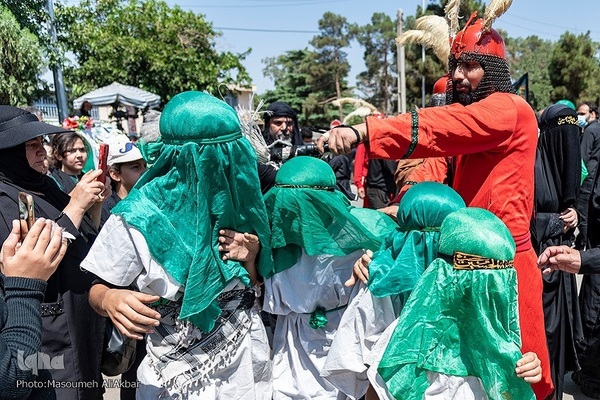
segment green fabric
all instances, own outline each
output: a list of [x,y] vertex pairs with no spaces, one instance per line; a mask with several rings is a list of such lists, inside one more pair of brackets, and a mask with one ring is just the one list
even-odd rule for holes
[[[185,92],[176,96],[165,106],[160,122],[162,141],[155,145],[156,161],[138,181],[135,187],[125,199],[118,203],[113,212],[121,216],[144,235],[152,255],[175,280],[185,287],[179,319],[190,321],[205,332],[210,331],[221,311],[216,299],[228,283],[237,277],[249,286],[248,273],[239,262],[229,260],[224,263],[218,250],[218,230],[225,228],[258,234],[262,247],[258,263],[259,273],[272,270],[268,220],[261,194],[256,165],[256,156],[248,140],[235,133],[240,131],[237,113],[225,103],[207,94],[199,92]],[[213,144],[198,144],[207,139]],[[229,139],[220,141],[224,136]]]
[[322,328],[326,326],[328,322],[327,314],[334,311],[337,311],[346,307],[347,307],[347,303],[343,305],[333,309],[327,310],[320,306],[315,309],[310,315],[309,324],[313,329],[317,329]]
[[379,243],[382,243],[388,235],[392,233],[399,226],[392,218],[380,211],[374,209],[353,207],[349,208],[351,214],[358,219],[364,228],[374,236],[376,237]]
[[155,140],[156,141],[150,142],[146,142],[143,138],[138,141],[138,147],[143,157],[147,164],[147,168],[150,168],[155,162],[158,157],[163,146],[162,138],[160,137]]
[[581,161],[581,176],[580,185],[582,185],[584,181],[587,177],[589,173],[587,168],[583,159]]
[[309,325],[314,329],[318,329],[323,327],[327,325],[328,320],[326,314],[327,311],[323,308],[321,307],[317,307],[317,309],[311,313],[311,315],[309,319]]
[[439,247],[439,253],[452,256],[456,251],[497,260],[513,260],[516,248],[513,238],[505,224],[488,210],[473,207],[469,207],[455,212],[444,220],[441,227]]
[[464,201],[455,191],[446,185],[434,182],[424,182],[413,186],[406,193],[400,202],[397,217],[399,226],[386,237],[381,247],[373,256],[369,268],[369,275],[368,288],[375,297],[383,297],[410,292],[427,266],[436,258],[439,236],[439,229],[445,217],[452,212],[465,207]]
[[561,104],[566,106],[570,108],[575,111],[576,111],[576,107],[575,107],[574,103],[569,100],[565,99],[563,99],[558,101],[557,100],[556,104]]
[[[455,270],[450,257],[443,256],[435,260],[425,271],[409,297],[377,370],[395,399],[421,400],[428,385],[426,371],[434,371],[450,375],[479,377],[490,400],[514,399],[535,400],[531,385],[515,375],[516,362],[521,358],[516,278],[515,268],[476,270]],[[491,254],[498,255],[498,259],[513,260],[515,251],[514,243],[506,226],[497,218],[487,211],[474,208],[465,208],[448,215],[442,224],[440,235],[440,254],[444,243],[453,250],[486,257]],[[468,237],[476,230],[477,253]],[[487,243],[482,242],[481,237],[487,237]]]
[[360,249],[376,250],[381,242],[377,235],[369,231],[370,224],[364,223],[350,212],[351,205],[345,195],[335,189],[335,175],[329,164],[316,158],[304,156],[295,157],[283,164],[276,176],[276,185],[266,194],[264,199],[269,216],[272,234],[271,246],[273,250],[274,266],[273,271],[262,276],[268,277],[289,268],[295,264],[304,250],[308,256],[327,255],[340,256],[349,254]]

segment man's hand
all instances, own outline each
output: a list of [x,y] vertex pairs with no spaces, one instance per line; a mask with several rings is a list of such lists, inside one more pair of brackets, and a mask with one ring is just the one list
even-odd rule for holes
[[345,283],[345,287],[350,287],[356,284],[357,280],[360,279],[363,283],[367,284],[369,277],[369,265],[372,260],[373,252],[370,250],[366,250],[364,254],[356,261],[353,268],[353,272],[351,276]]
[[139,340],[143,339],[144,334],[153,332],[153,327],[160,325],[159,320],[161,316],[158,312],[146,305],[159,300],[160,296],[150,295],[125,289],[111,289],[101,284],[95,284],[90,292],[90,298],[96,294],[91,291],[103,291],[101,305],[102,309],[111,319],[114,325],[127,337]]
[[5,276],[22,277],[47,281],[55,271],[67,251],[67,242],[62,240],[62,228],[55,226],[53,231],[53,221],[40,218],[32,226],[22,243],[20,243],[20,220],[13,221],[12,230],[2,246],[1,263],[2,272]]
[[324,151],[324,144],[328,142],[329,150],[335,154],[348,154],[352,150],[352,146],[367,139],[366,124],[362,124],[356,125],[353,127],[359,132],[360,140],[357,140],[357,136],[353,129],[346,127],[335,127],[321,136],[317,141],[317,147],[322,154]]
[[544,274],[548,274],[552,271],[559,270],[571,273],[578,273],[581,266],[581,256],[579,251],[563,245],[561,246],[551,246],[545,249],[538,259],[538,265]]
[[527,382],[531,384],[540,382],[542,378],[542,372],[541,363],[537,356],[537,354],[533,352],[529,352],[524,354],[522,358],[517,362],[517,366],[515,370],[516,373],[519,378],[523,378]]

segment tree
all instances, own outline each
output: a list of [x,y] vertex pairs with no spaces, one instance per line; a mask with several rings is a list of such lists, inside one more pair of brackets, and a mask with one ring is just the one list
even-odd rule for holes
[[299,113],[298,117],[300,124],[307,124],[307,119],[303,112],[303,104],[305,100],[311,92],[311,87],[308,83],[309,78],[307,71],[307,66],[314,57],[311,51],[306,48],[302,50],[291,50],[277,57],[269,58],[262,61],[267,65],[262,72],[267,76],[271,77],[274,83],[275,89],[266,92],[262,97],[267,104],[276,101],[282,101],[288,103],[295,110]]
[[553,89],[550,80],[548,67],[551,62],[551,56],[554,44],[550,41],[541,39],[536,36],[530,36],[526,38],[511,38],[504,34],[506,47],[507,58],[510,66],[511,76],[516,79],[528,72],[529,79],[529,101],[533,108],[537,110],[542,109],[551,104],[551,93]]
[[47,0],[1,0],[0,4],[4,5],[13,15],[20,26],[27,29],[36,36],[43,44],[47,45],[49,43],[49,39],[45,25],[48,23]]
[[[425,61],[422,60],[422,51],[421,46],[407,46],[405,51],[406,59],[406,70],[407,102],[409,110],[411,104],[421,106],[422,102],[422,77],[425,76],[426,89],[426,94],[431,94],[434,83],[442,76],[447,73],[446,60],[440,60],[435,56],[431,50],[426,50],[426,54]],[[444,10],[449,0],[440,0],[439,3],[430,2],[424,11],[418,6],[414,17],[410,16],[405,20],[404,29],[406,30],[414,28],[415,20],[424,15],[432,15],[445,16]],[[463,28],[472,12],[477,11],[479,16],[482,16],[486,6],[479,0],[469,0],[460,2],[459,21],[459,29]]]
[[600,90],[597,78],[600,72],[600,68],[596,54],[598,50],[598,44],[593,42],[589,32],[576,36],[572,33],[566,32],[559,40],[553,50],[549,66],[550,80],[554,89],[551,95],[551,100],[554,102],[563,99],[568,99],[575,102],[579,102],[590,99],[596,99]]
[[388,15],[381,13],[374,13],[371,19],[371,24],[354,28],[358,43],[364,47],[364,58],[367,70],[357,75],[357,88],[366,95],[365,100],[374,105],[387,114],[392,114],[392,96],[395,91],[396,73],[395,63],[396,57],[396,23]]
[[190,11],[184,11],[179,7],[170,8],[163,0],[84,0],[77,6],[66,7],[58,12],[61,24],[62,40],[75,57],[77,64],[65,70],[66,79],[75,97],[95,88],[107,85],[115,81],[145,89],[160,95],[164,103],[177,93],[188,90],[205,90],[216,95],[222,83],[235,83],[243,86],[250,84],[250,79],[241,61],[247,54],[218,53],[215,47],[215,38],[219,35],[203,17]]
[[[327,100],[333,98],[340,99],[347,91],[348,85],[346,80],[350,67],[344,48],[348,47],[352,36],[348,22],[345,17],[327,11],[318,22],[320,33],[312,39],[310,43],[315,48],[314,59],[309,71],[310,78],[308,82],[316,90],[311,93],[305,104],[312,113],[318,113],[317,106]],[[344,116],[341,105],[338,109],[340,119]]]
[[36,36],[27,29],[21,27],[16,19],[10,11],[1,5],[0,8],[0,104],[22,105],[30,103],[36,91],[38,82],[38,75],[43,68],[42,51]]

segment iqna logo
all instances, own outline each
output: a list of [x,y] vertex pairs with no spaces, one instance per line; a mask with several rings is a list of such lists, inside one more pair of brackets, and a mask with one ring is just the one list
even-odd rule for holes
[[32,370],[36,375],[39,369],[56,370],[65,369],[64,364],[64,355],[56,356],[52,358],[49,355],[42,352],[38,352],[25,357],[23,350],[18,350],[17,357],[18,367],[23,371]]

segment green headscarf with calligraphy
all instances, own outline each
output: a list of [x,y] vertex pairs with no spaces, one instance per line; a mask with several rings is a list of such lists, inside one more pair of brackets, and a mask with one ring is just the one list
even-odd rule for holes
[[489,211],[478,208],[466,207],[449,214],[444,220],[440,229],[438,256],[423,273],[400,315],[398,322],[379,365],[378,370],[393,398],[407,400],[420,400],[429,385],[427,370],[448,375],[479,377],[490,400],[516,399],[535,400],[531,385],[515,375],[516,364],[521,357],[521,343],[518,313],[516,271],[512,265],[516,247],[510,232],[504,223]]

